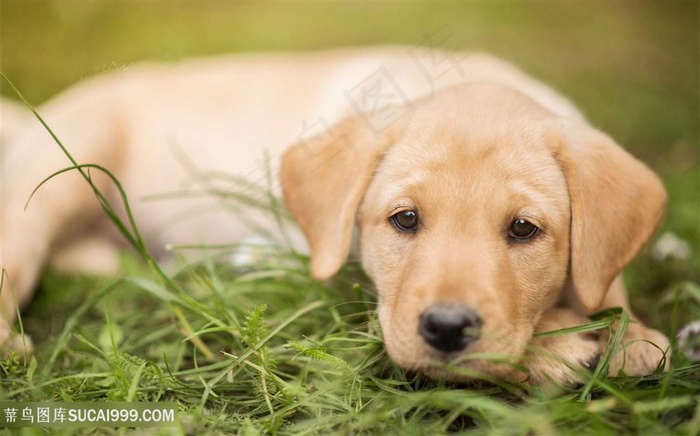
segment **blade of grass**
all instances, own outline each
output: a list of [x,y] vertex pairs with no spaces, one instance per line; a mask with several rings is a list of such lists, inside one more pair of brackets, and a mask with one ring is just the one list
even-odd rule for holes
[[274,329],[265,337],[253,346],[247,351],[232,362],[223,370],[206,384],[205,394],[203,395],[202,404],[203,404],[210,393],[213,393],[213,388],[228,372],[232,370],[252,354],[259,349],[266,343],[295,320],[309,312],[324,306],[326,302],[320,301],[315,301],[298,310]]

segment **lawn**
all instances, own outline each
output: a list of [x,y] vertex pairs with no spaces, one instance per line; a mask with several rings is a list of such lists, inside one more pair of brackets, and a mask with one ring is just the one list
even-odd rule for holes
[[[383,347],[376,317],[374,289],[352,259],[334,279],[320,284],[309,277],[308,258],[283,247],[257,247],[255,263],[234,266],[221,261],[222,256],[251,247],[231,246],[212,249],[209,256],[194,264],[177,258],[161,264],[142,260],[148,253],[124,252],[120,278],[65,277],[47,271],[35,300],[23,315],[23,328],[31,334],[37,347],[33,357],[10,356],[0,361],[0,401],[177,401],[177,427],[148,432],[167,434],[292,434],[339,433],[436,434],[459,432],[493,434],[697,434],[700,430],[700,367],[673,344],[671,371],[642,378],[589,376],[583,386],[542,389],[510,384],[445,385],[404,373],[390,362]],[[259,50],[307,50],[338,46],[395,43],[411,45],[437,43],[446,48],[489,51],[510,60],[570,96],[591,121],[648,164],[664,179],[670,198],[666,220],[651,245],[625,271],[635,313],[673,338],[683,326],[700,317],[700,45],[697,2],[570,2],[356,3],[49,1],[4,0],[0,6],[0,68],[32,104],[37,105],[74,82],[101,72],[123,69],[142,59],[174,60],[196,55]],[[659,257],[653,249],[663,235],[672,235],[689,246],[690,253]],[[114,434],[119,430],[87,428],[80,431]],[[5,82],[0,84],[2,95],[16,98]],[[75,430],[52,430],[71,435]]]

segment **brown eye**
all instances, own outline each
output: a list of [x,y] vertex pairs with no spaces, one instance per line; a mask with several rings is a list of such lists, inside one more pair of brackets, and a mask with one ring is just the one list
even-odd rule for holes
[[404,232],[413,232],[417,230],[418,222],[418,218],[417,213],[411,210],[406,210],[393,215],[390,219],[394,227],[398,230]]
[[539,232],[539,228],[530,222],[526,220],[520,218],[513,221],[508,231],[508,235],[511,239],[521,241],[530,239],[535,236]]

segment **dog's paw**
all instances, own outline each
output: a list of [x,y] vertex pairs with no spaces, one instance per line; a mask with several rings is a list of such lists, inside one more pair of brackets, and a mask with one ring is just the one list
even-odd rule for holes
[[[529,373],[528,382],[534,385],[543,385],[551,383],[562,385],[573,385],[585,382],[587,373],[596,370],[601,354],[598,334],[588,332],[586,333],[573,333],[541,337],[536,337],[531,341],[522,363]],[[537,327],[536,333],[543,333],[576,326],[587,323],[588,318],[569,309],[555,308],[546,312]]]
[[[668,369],[670,362],[670,356],[669,349],[670,343],[667,337],[659,331],[648,328],[640,324],[630,324],[623,340],[623,347],[614,353],[608,371],[609,376],[618,376],[621,372],[630,376],[639,376],[652,374],[659,366],[663,359],[664,369]],[[601,336],[601,346],[605,347],[608,335]]]
[[14,351],[18,352],[21,355],[28,355],[32,353],[33,349],[33,344],[30,338],[25,334],[18,333],[13,330],[8,322],[0,317],[0,356],[5,356]]
[[533,340],[531,344],[532,348],[525,356],[524,364],[529,374],[529,383],[536,385],[541,385],[552,382],[562,385],[575,385],[586,381],[585,373],[595,371],[601,355],[601,350],[596,340],[587,338],[580,334],[573,333],[565,335]]

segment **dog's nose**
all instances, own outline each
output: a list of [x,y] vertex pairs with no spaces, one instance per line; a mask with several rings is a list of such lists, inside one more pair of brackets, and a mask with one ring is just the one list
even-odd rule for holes
[[420,315],[419,326],[419,333],[427,343],[438,350],[448,353],[462,350],[479,337],[479,329],[483,323],[478,314],[472,309],[466,306],[444,303],[438,303],[429,307]]

